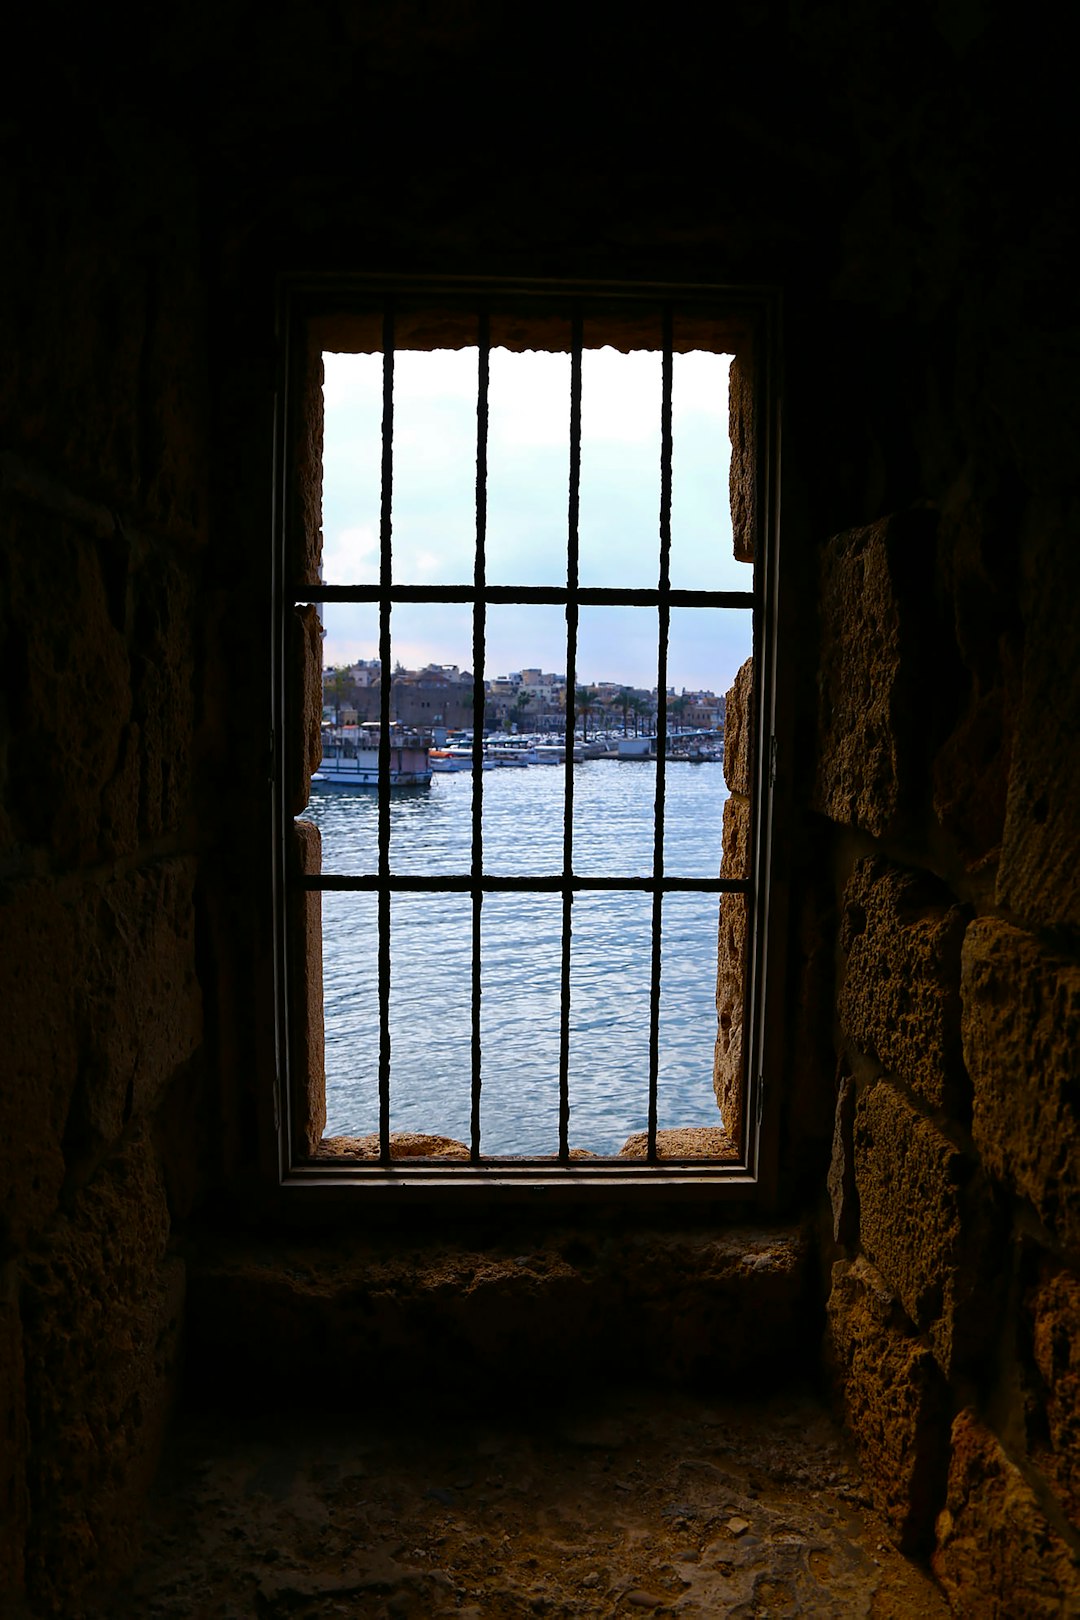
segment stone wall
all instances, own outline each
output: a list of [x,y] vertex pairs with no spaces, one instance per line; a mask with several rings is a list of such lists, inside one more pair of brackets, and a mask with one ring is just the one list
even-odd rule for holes
[[[836,1033],[840,1072],[830,1181],[828,1353],[841,1405],[900,1545],[926,1553],[958,1613],[1060,1614],[1080,1603],[1080,1526],[1074,1484],[1080,1461],[1080,1409],[1074,1369],[1080,1293],[1076,1127],[1080,986],[1072,866],[1062,867],[1064,847],[1075,849],[1080,812],[1065,805],[1043,707],[1052,703],[1059,736],[1069,731],[1079,711],[1060,647],[1076,636],[1076,548],[1044,537],[1036,572],[1027,550],[1049,501],[1032,493],[1006,516],[970,494],[952,510],[911,512],[834,536],[820,550],[821,656],[814,807],[828,819],[839,910]],[[1042,568],[1057,580],[1051,611]]]
[[[771,284],[784,292],[781,643],[789,673],[776,719],[784,981],[769,1003],[770,1037],[786,1054],[766,1109],[776,1121],[775,1202],[798,1216],[832,1194],[823,1232],[834,1381],[898,1540],[929,1555],[961,1612],[1058,1612],[1076,1585],[1078,1450],[1075,1022],[1080,914],[1077,610],[1075,215],[1057,177],[1075,106],[1070,61],[1004,6],[749,2],[692,31],[624,27],[582,7],[511,12],[466,0],[440,8],[195,2],[128,22],[121,9],[19,15],[4,117],[0,405],[2,471],[0,777],[0,1570],[40,1611],[72,1612],[79,1588],[124,1561],[170,1397],[183,1290],[177,1236],[241,1243],[264,1228],[276,1167],[269,777],[275,392],[286,362],[275,328],[274,277],[282,267]],[[303,423],[290,530],[300,547],[314,537],[319,470]],[[739,546],[762,500],[737,444],[733,494]],[[235,1324],[255,1344],[272,1318]],[[312,1020],[297,1035],[319,1059]],[[799,1370],[817,1351],[792,1341]]]
[[185,1269],[169,1252],[170,1221],[190,1177],[183,1134],[169,1130],[203,1085],[203,1015],[198,934],[199,839],[192,782],[198,745],[197,610],[208,522],[206,449],[207,382],[196,187],[182,150],[161,131],[85,109],[77,140],[45,120],[8,174],[20,229],[6,233],[0,480],[0,1106],[0,1591],[25,1590],[38,1611],[71,1614],[74,1591],[130,1562],[140,1499],[152,1479],[175,1388]]

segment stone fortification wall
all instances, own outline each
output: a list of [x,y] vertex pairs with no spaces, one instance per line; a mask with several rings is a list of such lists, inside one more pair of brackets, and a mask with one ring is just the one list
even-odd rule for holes
[[206,385],[195,185],[174,143],[120,117],[85,116],[71,145],[55,125],[53,96],[14,166],[5,163],[20,228],[5,233],[0,443],[0,1223],[0,1600],[25,1589],[36,1611],[73,1614],[76,1589],[129,1561],[139,1503],[152,1477],[175,1385],[185,1269],[168,1251],[172,1214],[191,1198],[192,1170],[184,1148],[202,1088],[203,1013],[196,911],[200,872],[193,778],[198,743],[195,629],[207,524]]
[[1062,498],[1045,491],[995,502],[970,495],[940,513],[918,511],[836,535],[820,551],[820,665],[814,805],[828,819],[837,893],[836,1112],[830,1176],[828,1354],[841,1404],[900,1545],[925,1552],[959,1613],[1057,1614],[1080,1602],[1080,1387],[1075,1346],[1080,1338],[1080,1177],[1075,1149],[1080,998],[1075,861],[1080,815],[1056,738],[1077,723],[1077,684],[1061,650],[1075,639],[1079,580]]
[[[789,1004],[770,1003],[771,1035],[786,1040],[787,1086],[776,1103],[778,1198],[796,1215],[831,1194],[823,1236],[835,1385],[899,1540],[928,1553],[962,1613],[1057,1613],[1075,1590],[1080,1485],[1075,1037],[1080,886],[1077,632],[1075,220],[1058,176],[1075,104],[1069,59],[1005,7],[753,3],[719,11],[701,33],[613,27],[601,10],[390,7],[196,2],[130,20],[123,9],[23,8],[4,113],[4,291],[1,299],[0,782],[0,1571],[40,1609],[74,1613],[78,1588],[123,1560],[172,1389],[181,1275],[168,1250],[175,1225],[216,1181],[237,1229],[260,1225],[262,1183],[247,1178],[272,1134],[274,1072],[268,797],[274,391],[285,361],[274,342],[274,275],[284,267],[771,284],[784,290],[781,640],[793,668],[778,721]],[[280,447],[299,470],[287,525],[308,578],[319,541],[316,411]],[[760,495],[735,459],[735,542],[744,549]],[[231,1319],[239,1367],[275,1318],[262,1307]],[[817,1347],[791,1338],[791,1360],[804,1369]],[[318,1030],[300,1030],[317,1066]],[[684,1309],[704,1309],[691,1277]]]

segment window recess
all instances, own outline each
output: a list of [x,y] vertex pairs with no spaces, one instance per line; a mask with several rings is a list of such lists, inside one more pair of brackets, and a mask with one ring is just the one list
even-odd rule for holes
[[[774,301],[766,295],[706,288],[452,284],[296,281],[283,288],[278,527],[274,554],[275,734],[281,738],[274,781],[279,1167],[288,1184],[438,1192],[464,1187],[746,1193],[763,1171],[761,1096],[772,1061],[764,1041],[772,781],[768,766],[776,668]],[[730,358],[731,475],[718,484],[719,441],[692,456],[694,388],[714,399]],[[364,378],[345,450],[331,432],[347,355]],[[400,786],[416,754],[434,772],[429,786]],[[711,649],[713,682],[686,677],[702,647]],[[528,468],[526,415],[541,443],[541,476]],[[328,758],[359,780],[329,785]]]

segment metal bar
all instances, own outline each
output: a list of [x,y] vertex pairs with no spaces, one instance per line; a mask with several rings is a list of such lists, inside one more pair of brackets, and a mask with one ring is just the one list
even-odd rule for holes
[[[662,392],[661,403],[661,482],[659,524],[660,538],[658,628],[658,686],[656,776],[654,827],[654,877],[659,885],[664,875],[664,848],[667,726],[667,667],[670,620],[670,557],[671,539],[673,346],[671,306],[666,304],[663,313]],[[662,890],[657,886],[653,892],[649,1043],[649,1082],[647,1160],[656,1162],[662,934]]]
[[570,434],[567,565],[566,749],[564,763],[564,812],[559,1074],[559,1159],[569,1163],[569,1061],[571,974],[574,781],[573,762],[578,616],[582,353],[582,317],[575,312],[572,322],[571,351]]
[[470,1156],[474,1165],[480,1158],[482,1068],[481,1031],[483,859],[483,729],[485,716],[486,692],[484,676],[486,624],[485,584],[486,580],[487,456],[490,365],[488,319],[486,311],[480,313],[478,339],[477,433],[476,470],[476,542],[474,564],[473,657],[472,836],[471,871],[472,918],[471,1099]]
[[[574,875],[568,879],[561,875],[523,876],[484,874],[479,884],[485,893],[517,892],[562,893],[567,886],[574,892],[714,893],[750,894],[753,880],[746,878],[694,878],[665,876],[658,882],[655,877],[590,876]],[[346,875],[342,874],[300,875],[293,879],[294,888],[314,892],[372,892],[384,885],[391,893],[418,892],[443,893],[471,892],[474,882],[472,874],[393,875],[386,879],[377,874]]]
[[380,709],[378,839],[378,987],[380,1032],[379,1047],[379,1119],[380,1161],[385,1168],[390,1165],[390,1078],[391,1056],[389,1008],[391,959],[390,944],[391,900],[388,882],[390,871],[390,712],[392,656],[391,637],[392,527],[393,439],[394,316],[392,304],[388,300],[383,319],[383,396],[380,532]]
[[[290,595],[293,603],[357,603],[382,601],[383,591],[380,585],[329,585],[321,583],[295,587]],[[571,600],[568,588],[560,586],[510,586],[488,585],[485,590],[486,600],[491,604],[564,606]],[[390,588],[389,597],[394,602],[470,603],[476,599],[476,585],[412,585],[396,583]],[[667,593],[670,606],[752,609],[755,601],[754,592],[674,588]],[[659,606],[660,590],[651,588],[579,587],[575,593],[578,605]]]

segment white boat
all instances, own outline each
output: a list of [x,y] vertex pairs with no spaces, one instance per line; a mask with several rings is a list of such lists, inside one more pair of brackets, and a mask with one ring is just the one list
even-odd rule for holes
[[[322,758],[319,768],[311,777],[312,788],[324,791],[348,791],[379,786],[380,723],[368,722],[358,727],[345,727],[336,735],[324,733]],[[421,733],[408,729],[396,722],[391,722],[389,734],[389,787],[394,788],[426,787],[431,783],[432,769],[428,742]]]

